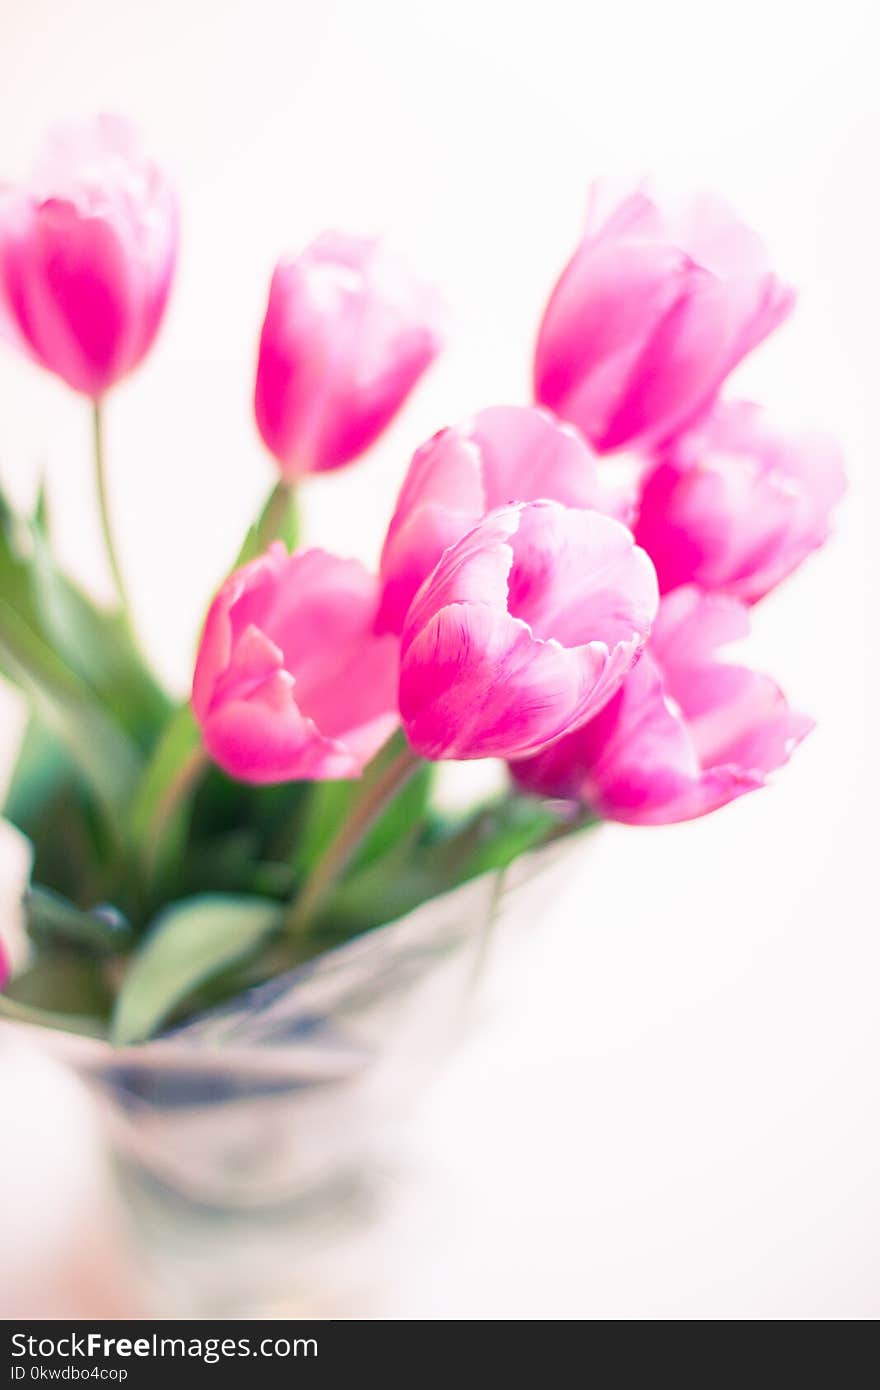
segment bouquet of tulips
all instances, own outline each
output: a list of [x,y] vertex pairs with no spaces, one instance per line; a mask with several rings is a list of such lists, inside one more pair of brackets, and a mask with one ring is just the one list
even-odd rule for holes
[[[747,633],[749,609],[824,541],[844,476],[836,447],[823,438],[781,432],[757,406],[721,396],[727,375],[790,313],[794,296],[768,269],[759,240],[722,205],[705,197],[673,211],[642,190],[593,189],[583,238],[552,292],[537,335],[533,404],[490,407],[422,444],[408,467],[375,571],[325,550],[297,548],[298,499],[311,474],[348,465],[373,445],[439,352],[435,299],[377,241],[327,232],[273,273],[256,366],[255,423],[278,468],[277,481],[205,617],[189,700],[176,706],[147,666],[132,628],[106,507],[102,412],[113,385],[136,368],[155,340],[173,281],[178,233],[177,197],[125,122],[105,117],[59,137],[29,186],[0,189],[0,331],[10,343],[87,398],[93,411],[97,490],[117,603],[97,606],[55,562],[50,505],[42,490],[29,516],[0,503],[0,671],[29,701],[30,717],[4,808],[33,846],[25,959],[0,955],[4,1015],[130,1044],[142,1041],[550,841],[577,834],[602,818],[650,826],[699,817],[762,785],[810,728],[770,679],[720,652]],[[505,774],[486,801],[453,814],[436,801],[433,772],[441,760],[497,759]]]

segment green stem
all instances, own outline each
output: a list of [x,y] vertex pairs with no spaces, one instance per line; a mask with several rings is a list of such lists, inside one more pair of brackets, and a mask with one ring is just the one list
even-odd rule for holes
[[93,437],[96,480],[101,526],[107,558],[114,584],[119,609],[130,633],[133,631],[125,583],[114,540],[110,518],[106,471],[106,457],[104,445],[102,405],[99,399],[93,401]]
[[302,891],[294,901],[286,923],[288,934],[300,937],[308,930],[347,865],[382,812],[420,766],[422,760],[406,744],[398,755],[370,781],[368,772],[363,792],[324,850],[308,878]]
[[281,478],[273,488],[259,516],[250,528],[239,551],[234,568],[237,568],[264,553],[273,541],[281,540],[290,552],[297,548],[299,534],[299,519],[296,486]]
[[171,825],[175,816],[189,798],[207,763],[207,756],[201,744],[197,744],[182,761],[156,804],[144,837],[144,858],[148,873],[154,873],[160,860],[165,833]]
[[603,819],[586,805],[575,816],[568,820],[561,821],[551,830],[538,847],[548,846],[560,840],[583,832],[588,829],[601,824]]
[[273,489],[266,504],[260,521],[261,540],[266,547],[276,539],[288,540],[286,533],[289,513],[295,502],[295,496],[292,485],[281,479]]

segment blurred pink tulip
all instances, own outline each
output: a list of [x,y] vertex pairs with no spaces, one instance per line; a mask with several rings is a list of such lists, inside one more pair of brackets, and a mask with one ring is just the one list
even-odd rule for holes
[[473,528],[491,510],[508,502],[550,499],[575,507],[611,510],[611,497],[600,481],[595,455],[571,427],[563,426],[542,410],[528,407],[494,407],[482,411],[465,425],[441,431],[416,452],[400,493],[384,545],[380,568],[383,587],[378,629],[401,632],[411,599],[447,548]]
[[602,182],[590,194],[586,235],[553,291],[539,331],[535,362],[535,398],[578,427],[599,451],[610,451],[626,445],[653,445],[671,437],[708,409],[732,368],[788,315],[794,295],[769,272],[761,243],[723,204],[704,195],[677,213],[663,209],[641,189],[616,199]]
[[261,436],[287,478],[337,468],[361,455],[387,427],[440,349],[437,300],[374,240],[325,232],[296,259],[281,261],[274,272],[260,344],[255,393],[255,413]]
[[405,732],[414,748],[426,758],[517,757],[536,751],[588,718],[616,691],[646,639],[658,603],[654,568],[623,525],[597,512],[570,509],[548,500],[497,508],[446,551],[408,610],[401,646],[400,709]]
[[2,939],[0,939],[0,992],[4,989],[10,975],[10,964],[7,952]]
[[373,635],[379,583],[358,562],[340,559],[317,549],[290,554],[277,542],[263,556],[231,575],[213,602],[203,632],[194,675],[192,703],[209,755],[230,775],[242,781],[260,783],[357,777],[399,723],[396,709],[397,641]]
[[0,333],[76,390],[96,399],[139,364],[155,338],[168,298],[178,245],[178,212],[175,194],[160,170],[142,156],[134,129],[119,117],[99,116],[88,124],[61,132],[49,146],[46,160],[26,189],[0,188]]
[[830,512],[845,490],[845,476],[840,452],[835,443],[817,436],[785,435],[772,429],[757,406],[740,402],[720,405],[701,426],[679,439],[663,456],[644,484],[636,535],[655,563],[662,592],[692,582],[704,589],[727,592],[750,604],[761,598],[828,538]]
[[748,610],[727,596],[707,595],[689,586],[663,598],[648,648],[618,693],[594,719],[535,758],[512,764],[512,773],[522,788],[557,798],[578,799],[609,819],[644,825],[679,822],[703,815],[764,784],[769,773],[784,764],[795,746],[812,727],[812,720],[790,711],[781,692],[768,677],[718,659],[717,648],[748,633]]

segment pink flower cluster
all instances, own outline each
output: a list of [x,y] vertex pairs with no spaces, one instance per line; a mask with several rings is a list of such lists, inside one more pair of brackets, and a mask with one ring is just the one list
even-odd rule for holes
[[[699,816],[762,784],[810,728],[766,677],[722,659],[718,649],[748,632],[748,608],[788,575],[828,534],[829,514],[845,485],[838,451],[827,439],[784,433],[752,405],[719,397],[728,375],[791,311],[794,295],[770,272],[759,240],[722,205],[707,198],[668,210],[641,188],[618,196],[603,184],[592,192],[584,237],[553,291],[539,329],[534,368],[535,406],[493,407],[425,442],[412,459],[382,549],[378,576],[317,549],[289,554],[278,544],[228,579],[210,608],[199,651],[191,700],[210,755],[232,776],[253,782],[356,777],[399,723],[416,753],[430,759],[506,758],[517,783],[539,794],[582,802],[609,818],[650,825]],[[96,398],[139,362],[155,336],[168,296],[177,245],[177,203],[161,173],[142,159],[126,126],[104,119],[76,137],[27,190],[0,194],[0,326],[31,355],[76,389]],[[395,416],[440,348],[434,297],[375,241],[328,233],[274,271],[260,342],[255,393],[257,427],[286,481],[347,464],[368,449]],[[614,454],[623,449],[637,464],[637,495],[620,500]]]

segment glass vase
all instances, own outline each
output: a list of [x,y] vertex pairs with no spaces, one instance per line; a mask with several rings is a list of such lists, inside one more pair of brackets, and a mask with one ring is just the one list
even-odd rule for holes
[[80,1076],[95,1097],[134,1232],[136,1257],[157,1316],[232,1317],[281,1310],[324,1316],[338,1311],[340,1290],[334,1287],[334,1259],[375,1216],[373,1180],[394,1125],[427,1082],[434,1066],[472,1024],[474,999],[499,948],[539,921],[547,902],[547,879],[562,846],[524,857],[506,872],[485,875],[228,1002],[141,1046],[114,1049],[104,1041],[39,1029],[43,1042]]

